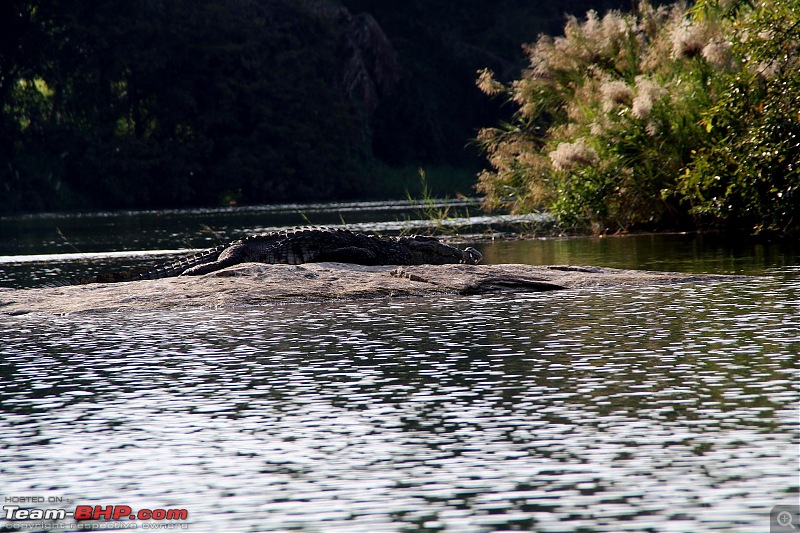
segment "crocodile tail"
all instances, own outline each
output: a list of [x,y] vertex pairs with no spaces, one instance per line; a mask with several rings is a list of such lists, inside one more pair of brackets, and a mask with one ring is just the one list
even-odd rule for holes
[[157,266],[157,267],[134,273],[127,279],[119,281],[131,281],[160,279],[179,276],[188,269],[211,262],[215,261],[223,250],[225,250],[229,245],[225,244],[209,249],[205,250],[171,263]]
[[153,267],[138,267],[122,271],[106,273],[60,281],[46,283],[42,286],[51,288],[98,283],[110,283],[161,279],[171,277],[177,277],[187,269],[207,263],[215,261],[219,255],[228,245],[228,244],[202,251],[177,261]]
[[145,277],[152,269],[141,267],[121,271],[100,274],[64,280],[53,281],[43,284],[43,287],[52,288],[100,283],[108,283],[132,281],[140,279],[150,279]]

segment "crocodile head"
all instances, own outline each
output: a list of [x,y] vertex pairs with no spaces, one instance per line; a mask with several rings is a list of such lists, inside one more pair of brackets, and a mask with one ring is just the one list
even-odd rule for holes
[[443,243],[434,237],[420,236],[412,236],[404,240],[411,250],[415,257],[421,264],[451,264],[455,263],[470,264],[476,264],[480,262],[482,258],[482,254],[475,249],[471,247],[461,250],[452,246]]
[[466,247],[463,251],[466,257],[464,258],[463,262],[469,264],[478,264],[482,259],[482,254],[476,249],[472,247]]

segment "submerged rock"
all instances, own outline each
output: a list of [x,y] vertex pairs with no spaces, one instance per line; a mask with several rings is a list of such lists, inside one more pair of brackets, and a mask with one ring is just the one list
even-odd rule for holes
[[462,264],[398,266],[367,266],[339,263],[314,263],[291,265],[244,263],[202,276],[30,289],[5,290],[0,292],[0,313],[8,315],[81,313],[190,308],[219,308],[264,305],[269,303],[396,297],[416,297],[449,294],[477,294],[506,291],[513,292],[536,292],[609,286],[706,281],[734,277],[612,269],[596,267],[564,266],[536,266],[516,264],[496,265],[468,265]]

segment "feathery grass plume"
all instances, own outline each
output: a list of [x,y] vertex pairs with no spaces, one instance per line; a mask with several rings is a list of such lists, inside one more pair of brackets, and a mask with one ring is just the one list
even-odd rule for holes
[[654,103],[667,96],[668,91],[662,87],[651,77],[640,75],[635,78],[636,95],[633,100],[631,113],[635,117],[642,120],[646,120],[650,114]]
[[[793,140],[800,137],[800,6],[793,0],[697,0],[690,10],[684,4],[655,8],[642,1],[636,14],[588,12],[584,21],[569,17],[562,37],[542,37],[526,48],[530,68],[506,87],[507,94],[518,109],[512,124],[480,131],[479,139],[493,168],[480,174],[478,189],[486,195],[486,207],[503,207],[518,211],[545,206],[564,223],[594,228],[622,229],[638,225],[689,224],[694,216],[714,214],[722,218],[729,214],[709,198],[737,198],[733,209],[756,210],[753,190],[771,189],[756,177],[769,175],[780,184],[770,201],[790,214],[778,215],[765,199],[756,209],[786,220],[800,219],[800,146]],[[486,93],[497,94],[499,89],[487,73],[477,81]],[[725,179],[733,167],[740,175],[738,183]],[[704,174],[709,168],[721,179],[708,180]],[[795,176],[793,186],[782,175]],[[724,147],[734,140],[738,150]]]
[[728,40],[724,40],[720,38],[714,38],[702,49],[701,54],[704,59],[713,67],[717,70],[726,72],[735,69],[734,59],[732,51],[732,43]]
[[640,21],[640,27],[645,34],[650,37],[646,44],[641,50],[640,73],[657,73],[669,76],[674,66],[672,33],[679,27],[685,24],[686,14],[686,4],[681,2],[668,6],[661,6],[655,9],[648,3],[644,2],[639,5]]
[[[731,59],[730,54],[731,43],[725,35],[725,24],[721,10],[718,8],[704,11],[702,17],[695,16],[688,18],[684,18],[678,25],[673,18],[669,31],[672,44],[672,56],[677,59],[690,59],[697,56],[701,56],[713,66],[723,69],[728,67]],[[692,13],[691,9],[686,13]]]
[[563,37],[541,36],[536,43],[525,47],[530,63],[529,77],[548,79],[564,87],[566,82],[579,80],[583,68],[593,64],[601,64],[619,72],[629,71],[637,66],[639,49],[645,43],[647,36],[642,33],[635,16],[623,14],[617,11],[610,11],[600,19],[595,11],[591,10],[587,13],[585,22],[580,22],[575,16],[570,16],[566,24]]
[[630,106],[633,101],[633,92],[630,86],[622,80],[609,80],[601,86],[601,90],[603,103],[603,111],[611,111],[621,106]]
[[[580,126],[588,122],[599,113],[603,102],[603,98],[602,87],[607,79],[607,75],[591,67],[585,70],[583,82],[581,85],[574,88],[571,99],[563,104],[563,109],[566,113],[567,125],[571,125],[576,132],[575,127]],[[566,135],[565,138],[574,138],[570,135]],[[559,132],[562,136],[564,132]]]
[[486,94],[493,96],[507,91],[506,87],[494,78],[494,74],[490,69],[487,68],[477,71],[479,76],[476,83],[477,87]]
[[549,155],[553,168],[558,171],[567,172],[574,170],[581,167],[592,165],[597,163],[599,159],[596,150],[588,145],[585,138],[581,137],[571,143],[565,142],[559,143],[556,150],[550,152]]
[[677,59],[694,57],[700,54],[707,43],[704,25],[686,19],[682,24],[672,28],[671,34],[672,48],[672,56]]

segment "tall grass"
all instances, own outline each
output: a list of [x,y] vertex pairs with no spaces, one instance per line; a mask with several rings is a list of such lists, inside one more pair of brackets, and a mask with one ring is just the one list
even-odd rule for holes
[[[486,207],[525,212],[544,208],[554,213],[563,224],[603,231],[647,227],[686,226],[692,223],[718,222],[730,215],[707,201],[707,191],[726,187],[720,173],[709,183],[707,172],[750,155],[725,152],[724,146],[742,126],[734,120],[764,111],[747,108],[741,101],[742,82],[748,87],[759,85],[752,72],[758,63],[776,69],[775,77],[797,89],[797,0],[762,0],[752,6],[744,1],[703,0],[689,10],[683,3],[657,8],[643,1],[635,13],[609,12],[602,16],[591,10],[583,21],[571,16],[562,37],[543,36],[527,48],[529,67],[520,79],[501,84],[488,69],[479,73],[478,86],[489,95],[503,95],[519,108],[512,123],[482,130],[478,137],[493,169],[480,173],[478,189],[485,194]],[[794,147],[769,145],[794,163],[795,183],[798,159]],[[765,95],[748,89],[745,96],[757,98],[756,106],[764,103]],[[774,43],[760,47],[760,54],[754,52],[758,38]],[[768,12],[781,12],[781,19],[764,20]],[[744,190],[755,185],[738,177]],[[789,117],[793,130],[799,117]],[[777,219],[762,224],[776,225]],[[788,100],[781,109],[790,109]]]

